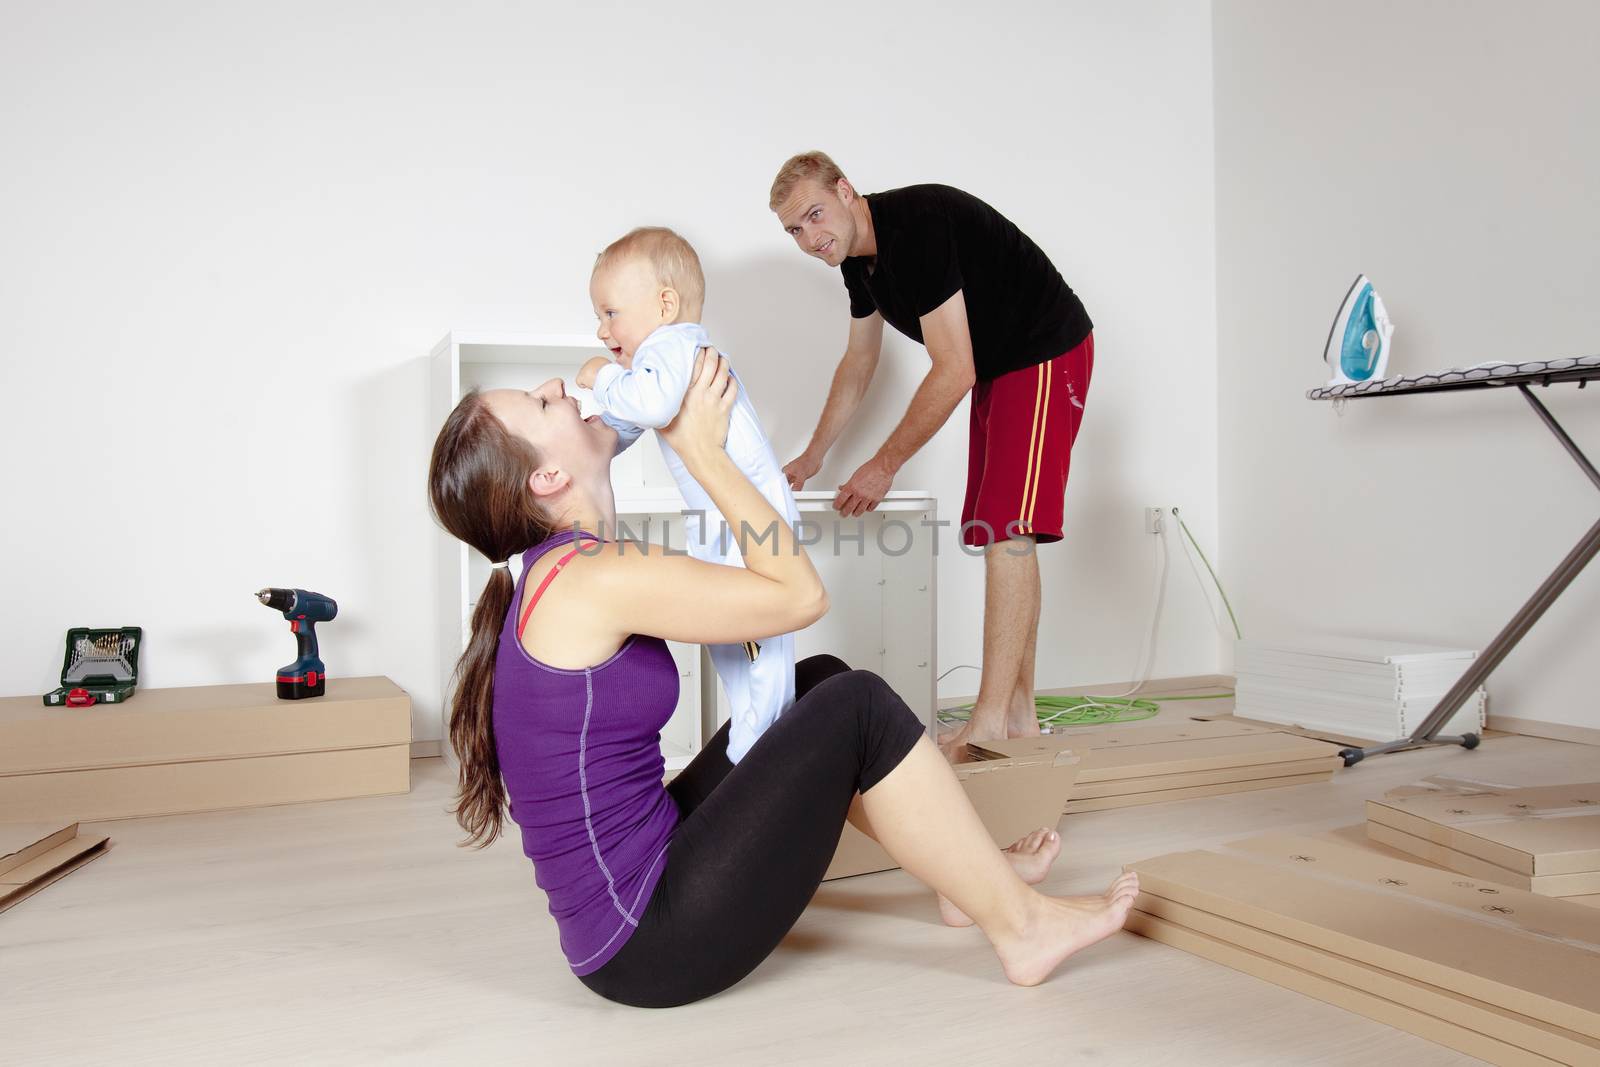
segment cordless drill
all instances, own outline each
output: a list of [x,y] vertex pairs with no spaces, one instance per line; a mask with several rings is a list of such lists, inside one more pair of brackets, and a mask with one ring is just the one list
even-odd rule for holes
[[338,609],[334,600],[319,593],[295,588],[269,588],[260,589],[256,596],[263,605],[282,612],[297,640],[298,657],[293,663],[279,669],[276,676],[277,694],[280,699],[298,699],[324,695],[326,679],[325,667],[319,656],[314,624],[334,620]]

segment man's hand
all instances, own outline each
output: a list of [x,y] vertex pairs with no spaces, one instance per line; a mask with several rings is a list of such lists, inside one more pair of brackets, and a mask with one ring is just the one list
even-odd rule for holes
[[891,487],[895,472],[886,461],[878,457],[874,457],[858,469],[845,484],[840,486],[832,507],[842,516],[854,517],[876,509]]
[[783,467],[783,471],[792,491],[798,492],[802,489],[807,481],[817,473],[821,465],[821,459],[814,457],[809,449]]
[[584,363],[577,374],[576,383],[578,387],[592,390],[596,381],[599,370],[611,362],[606,356],[595,356]]

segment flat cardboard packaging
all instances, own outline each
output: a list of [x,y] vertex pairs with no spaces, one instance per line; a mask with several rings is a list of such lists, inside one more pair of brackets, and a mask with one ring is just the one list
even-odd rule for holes
[[1331,770],[1322,772],[1225,783],[1179,789],[1170,789],[1094,799],[1068,800],[1062,814],[1072,814],[1162,803],[1328,781],[1331,777]]
[[1600,1035],[1600,911],[1479,881],[1320,838],[1282,834],[1251,838],[1215,850],[1178,853],[1128,865],[1140,875],[1142,890],[1158,897],[1517,1014],[1594,1040]]
[[[1560,875],[1580,875],[1600,873],[1600,782],[1518,788],[1493,786],[1445,778],[1434,778],[1389,792],[1384,798],[1367,802],[1367,820],[1530,878]],[[1600,892],[1598,886],[1580,892]]]
[[1130,912],[1125,929],[1292,990],[1503,1067],[1555,1067],[1559,1062],[1397,1003],[1365,989],[1340,983],[1312,970],[1302,969],[1137,910]]
[[1422,838],[1412,836],[1379,822],[1370,822],[1366,824],[1366,835],[1374,841],[1446,869],[1545,896],[1566,897],[1600,892],[1600,872],[1534,876],[1526,875]]
[[1324,758],[1167,775],[1159,775],[1101,783],[1075,784],[1072,797],[1073,801],[1080,801],[1214,785],[1296,776],[1315,775],[1325,778],[1342,762],[1336,755]]
[[294,701],[278,700],[274,683],[140,690],[128,703],[79,709],[42,706],[36,697],[0,699],[0,808],[8,818],[32,820],[97,820],[150,816],[407,792],[410,768],[410,702],[404,691],[385,677],[330,679],[323,697]]
[[1243,723],[1222,723],[1187,720],[1180,723],[1089,729],[1079,732],[980,743],[985,750],[1007,757],[1044,754],[1064,748],[1078,749],[1083,759],[1077,778],[1082,785],[1320,759],[1331,761],[1337,758],[1338,748],[1332,744]]
[[[1055,826],[1073,785],[1079,762],[1077,755],[1065,748],[1047,754],[1010,758],[988,758],[981,752],[972,753],[980,758],[954,766],[959,781],[983,823],[998,844],[1007,845],[1037,828]],[[877,843],[846,822],[834,856],[823,878],[828,880],[893,869],[898,866]]]
[[[1388,846],[1372,838],[1369,833],[1370,824],[1362,822],[1322,833],[1315,836],[1374,852],[1407,862],[1413,862],[1442,869],[1448,869],[1421,856]],[[1562,899],[1569,903],[1600,907],[1600,894],[1582,894],[1573,896],[1563,896]],[[1492,882],[1496,879],[1485,879]]]
[[77,823],[62,825],[52,822],[43,824],[0,824],[0,913],[103,854],[109,842],[105,835],[79,835]]
[[139,690],[127,703],[79,709],[43,706],[37,696],[0,698],[0,775],[188,761],[409,744],[411,740],[409,697],[386,676],[329,679],[325,696],[300,700],[278,700],[274,682]]
[[1581,1060],[1600,1061],[1600,1041],[1511,1012],[1498,1006],[1456,994],[1220,917],[1144,892],[1134,904],[1140,912],[1301,969],[1313,971],[1339,983],[1367,991],[1392,1002],[1535,1053],[1567,1062]]

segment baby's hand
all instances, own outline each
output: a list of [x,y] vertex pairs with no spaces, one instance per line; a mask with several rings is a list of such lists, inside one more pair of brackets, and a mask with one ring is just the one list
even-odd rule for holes
[[576,383],[580,388],[593,389],[599,370],[611,361],[605,356],[595,356],[583,364],[578,373]]

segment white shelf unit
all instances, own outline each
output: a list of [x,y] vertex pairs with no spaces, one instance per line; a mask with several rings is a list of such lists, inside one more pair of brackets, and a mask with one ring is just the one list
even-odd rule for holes
[[[826,652],[883,675],[932,731],[936,706],[935,500],[924,492],[892,491],[875,512],[860,519],[841,519],[831,510],[832,491],[806,491],[795,495],[805,536],[815,541],[808,549],[829,591],[831,610],[822,620],[796,635],[797,658]],[[583,360],[606,351],[592,335],[452,331],[433,348],[430,363],[430,418],[434,434],[463,394],[471,388],[531,388],[559,376],[572,392],[572,379]],[[464,646],[477,596],[488,580],[489,561],[442,530],[436,530],[436,549],[441,753],[454,764],[446,725],[451,677]],[[682,499],[648,433],[612,463],[618,524],[654,543],[683,548]],[[699,646],[668,642],[681,674],[679,704],[661,737],[668,771],[682,769],[728,716],[725,700],[708,657]],[[582,400],[589,415],[588,394],[574,391]]]

